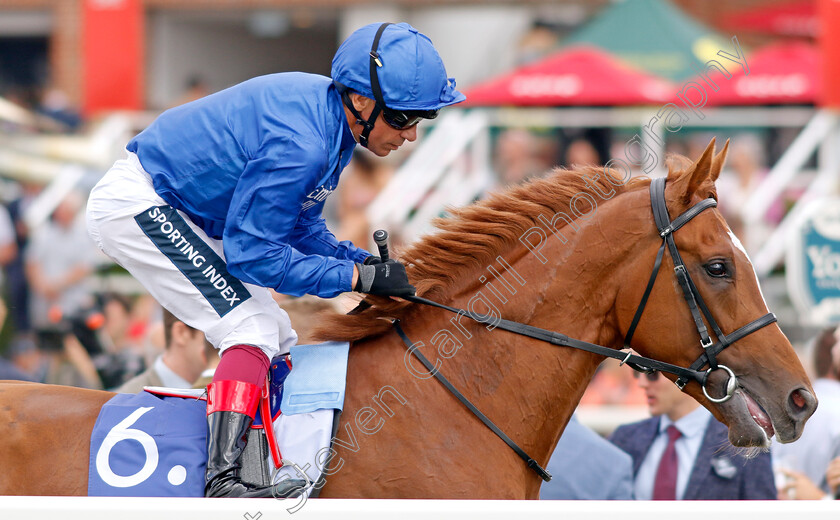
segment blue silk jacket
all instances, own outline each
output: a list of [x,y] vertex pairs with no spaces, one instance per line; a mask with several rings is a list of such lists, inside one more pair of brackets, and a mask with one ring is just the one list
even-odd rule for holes
[[212,238],[222,239],[229,272],[244,282],[272,288],[281,293],[298,296],[306,293],[328,298],[350,290],[354,262],[361,262],[371,254],[347,241],[339,242],[326,226],[321,214],[327,196],[336,188],[340,173],[349,162],[356,143],[347,123],[342,102],[330,78],[304,73],[279,73],[256,78],[163,113],[151,125],[128,143],[128,150],[136,153],[144,169],[150,174],[157,193],[173,207],[185,213]]

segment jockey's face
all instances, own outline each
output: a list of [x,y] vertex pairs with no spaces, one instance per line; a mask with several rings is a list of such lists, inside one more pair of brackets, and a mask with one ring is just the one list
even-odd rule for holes
[[[417,136],[417,125],[402,130],[394,128],[385,121],[380,113],[368,138],[368,149],[376,155],[382,157],[386,156],[392,151],[397,149],[407,141],[414,142]],[[369,118],[375,106],[375,101],[354,93],[349,95],[356,108],[365,119]],[[364,127],[356,122],[356,118],[346,109],[354,138],[358,141]]]

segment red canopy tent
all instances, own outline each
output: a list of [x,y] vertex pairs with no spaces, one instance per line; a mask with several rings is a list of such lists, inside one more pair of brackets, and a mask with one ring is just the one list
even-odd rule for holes
[[[707,88],[708,96],[707,106],[777,104],[816,104],[821,92],[821,59],[818,48],[811,44],[796,42],[790,42],[769,45],[753,52],[747,59],[750,73],[746,75],[742,67],[730,67],[730,61],[725,65],[733,76],[726,80],[718,71],[708,72],[710,77],[720,88],[716,93]],[[709,87],[702,78],[695,78],[694,81],[704,86]]]
[[520,67],[511,72],[465,90],[467,106],[495,106],[502,105],[525,106],[615,106],[660,104],[670,98],[675,89],[670,82],[630,67],[606,53],[593,47],[576,46],[562,50],[540,61]]
[[718,24],[722,28],[738,33],[744,32],[763,33],[775,35],[803,36],[812,37],[817,35],[819,21],[817,11],[816,2],[809,0],[798,0],[794,2],[771,5],[760,5],[722,16]]

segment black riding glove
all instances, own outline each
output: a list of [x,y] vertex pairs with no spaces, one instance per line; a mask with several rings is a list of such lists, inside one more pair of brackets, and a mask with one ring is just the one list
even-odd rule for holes
[[353,291],[382,296],[395,296],[402,297],[415,295],[415,288],[409,283],[404,265],[396,261],[390,260],[386,262],[370,265],[356,264],[360,276]]
[[370,265],[382,263],[382,261],[381,257],[372,255],[367,257],[366,257],[364,261],[363,262],[364,265]]

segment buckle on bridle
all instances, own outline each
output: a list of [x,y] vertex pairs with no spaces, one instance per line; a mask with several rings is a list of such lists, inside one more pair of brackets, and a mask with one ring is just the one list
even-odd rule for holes
[[705,341],[701,338],[700,344],[703,349],[706,350],[711,347],[714,343],[710,336],[708,339],[708,343],[704,342]]
[[625,357],[621,362],[620,360],[620,366],[622,366],[627,363],[627,361],[631,358],[632,354],[632,351],[628,351],[626,356]]
[[664,239],[667,235],[671,234],[674,230],[672,225],[670,223],[664,230],[660,231],[660,237]]

